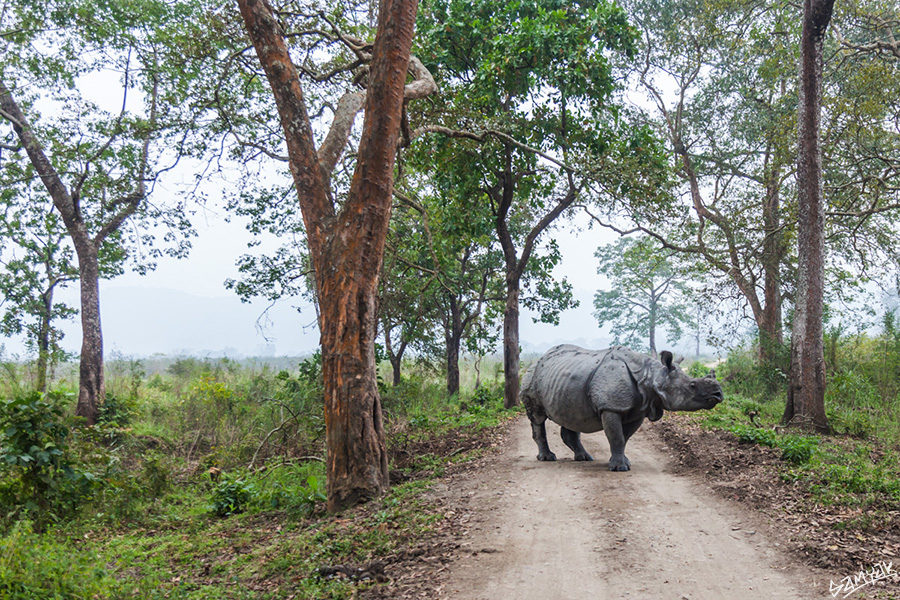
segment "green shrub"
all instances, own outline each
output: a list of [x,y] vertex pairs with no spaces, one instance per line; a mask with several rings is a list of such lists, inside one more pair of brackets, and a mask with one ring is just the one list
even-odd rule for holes
[[735,424],[729,429],[737,435],[741,443],[752,443],[769,447],[777,447],[779,441],[776,433],[772,430],[759,427],[755,427],[741,424]]
[[312,469],[288,465],[270,468],[256,483],[257,493],[254,504],[261,509],[281,509],[297,512],[303,515],[308,515],[314,513],[318,504],[325,502],[326,498],[324,487],[317,476],[312,474],[303,476]]
[[225,474],[212,490],[212,503],[209,507],[210,511],[221,517],[225,517],[243,512],[258,494],[254,484],[234,475]]
[[170,471],[163,463],[163,457],[157,454],[153,454],[146,457],[143,463],[140,480],[150,497],[157,498],[163,495],[170,487]]
[[2,447],[0,451],[0,467],[7,475],[4,496],[12,500],[13,514],[23,512],[32,514],[40,530],[48,520],[57,520],[65,513],[73,511],[82,500],[90,494],[95,483],[93,474],[74,469],[67,454],[69,429],[62,421],[63,411],[59,403],[60,398],[33,393],[0,402],[0,431],[2,435]]
[[691,377],[698,378],[702,378],[707,376],[712,369],[700,361],[693,361],[686,370],[686,374]]
[[850,371],[833,373],[829,375],[826,397],[826,402],[858,408],[879,406],[881,400],[879,392],[874,382],[857,371],[851,370]]
[[503,402],[503,391],[502,386],[485,384],[481,386],[472,393],[471,398],[472,403],[482,407],[495,406],[502,406]]
[[826,412],[829,423],[833,431],[862,439],[866,439],[870,437],[873,428],[870,416],[866,410],[862,409],[856,409],[826,404]]
[[774,345],[773,350],[773,359],[767,363],[761,363],[758,359],[758,347],[743,348],[732,351],[719,369],[719,378],[728,380],[727,386],[733,391],[745,396],[767,399],[784,393],[788,379],[789,347],[785,345]]
[[811,459],[815,450],[818,445],[818,440],[812,437],[793,435],[788,435],[783,437],[779,440],[778,445],[782,450],[781,459],[798,465],[808,463]]
[[125,427],[130,424],[137,414],[137,397],[125,398],[121,398],[111,394],[107,394],[104,400],[98,407],[97,424],[106,424],[121,427]]

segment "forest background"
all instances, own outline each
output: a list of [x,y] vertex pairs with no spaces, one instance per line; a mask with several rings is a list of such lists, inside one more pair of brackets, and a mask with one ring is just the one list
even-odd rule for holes
[[[417,443],[453,432],[496,425],[517,402],[520,346],[536,343],[519,323],[527,310],[552,327],[574,306],[573,288],[599,269],[610,284],[582,301],[621,343],[652,352],[666,342],[694,336],[689,348],[721,348],[729,405],[712,423],[755,443],[782,448],[793,480],[807,486],[817,500],[870,508],[889,522],[900,493],[897,484],[899,330],[896,320],[896,225],[900,169],[900,49],[896,6],[874,2],[839,3],[823,44],[821,157],[825,206],[825,401],[830,431],[860,444],[848,449],[824,436],[787,433],[774,426],[787,392],[800,234],[815,225],[798,221],[797,129],[801,12],[795,5],[765,2],[588,2],[571,5],[549,1],[511,3],[435,1],[418,6],[417,30],[397,121],[398,163],[389,160],[394,208],[387,226],[376,311],[366,300],[362,317],[376,320],[378,374],[366,396],[374,399],[374,439],[385,471],[373,497],[398,484],[383,513],[365,517],[425,528],[405,501],[420,488],[402,485],[458,457],[427,453],[407,463]],[[199,529],[226,516],[287,511],[298,528],[321,516],[314,539],[292,538],[285,554],[311,557],[290,571],[318,594],[311,547],[335,536],[322,510],[326,453],[323,422],[333,378],[327,350],[278,367],[207,357],[177,356],[151,370],[152,359],[114,355],[104,382],[99,310],[109,288],[84,284],[185,261],[204,214],[234,214],[255,237],[228,284],[241,298],[275,302],[317,297],[304,222],[296,154],[286,157],[283,98],[276,112],[267,83],[278,73],[255,53],[236,7],[211,2],[2,3],[2,169],[4,334],[25,336],[31,355],[3,356],[3,543],[14,550],[1,565],[25,594],[51,580],[117,598],[128,585],[189,595],[219,589],[230,576],[267,586],[287,575],[272,564],[231,563],[222,578],[200,572],[182,587],[165,556],[138,539],[150,527]],[[372,37],[378,11],[369,3],[283,4],[276,13],[310,103],[310,137],[319,145],[320,195],[341,209],[354,206],[368,141],[355,119],[371,89],[380,92]],[[152,553],[155,561],[139,574],[110,558],[94,577],[49,576],[29,553],[70,554],[69,529],[103,532],[84,563],[59,563],[83,576],[93,554]],[[86,339],[78,377],[69,370],[60,324],[81,312]],[[373,538],[328,546],[334,558],[374,555],[399,542],[383,528]],[[556,243],[575,222],[581,230],[574,245]],[[189,561],[203,550],[172,544],[176,554]],[[81,284],[80,305],[57,292]],[[384,3],[409,23],[408,3]],[[108,88],[110,71],[120,83],[118,95]],[[130,303],[134,321],[150,320]],[[559,277],[573,261],[572,282]],[[845,527],[872,527],[851,517]],[[502,365],[489,357],[503,346]],[[216,246],[216,261],[232,264]]]

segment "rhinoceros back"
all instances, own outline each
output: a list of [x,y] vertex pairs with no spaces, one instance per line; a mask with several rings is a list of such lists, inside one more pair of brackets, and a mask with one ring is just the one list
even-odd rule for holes
[[[623,404],[621,408],[628,409],[631,401],[631,389],[625,364],[618,355],[619,348],[595,351],[588,350],[572,345],[560,345],[549,350],[527,374],[523,382],[523,401],[529,410],[544,414],[553,421],[571,430],[589,433],[601,430],[600,410],[607,409],[616,410],[620,407],[603,404],[620,392],[625,394],[628,405]],[[599,398],[601,406],[596,405]],[[598,398],[598,392],[604,397]]]

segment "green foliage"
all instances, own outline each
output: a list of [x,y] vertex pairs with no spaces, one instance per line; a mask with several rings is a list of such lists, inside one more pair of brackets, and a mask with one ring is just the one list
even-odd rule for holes
[[257,506],[262,510],[269,509],[279,509],[291,511],[306,516],[313,514],[317,508],[323,506],[326,500],[325,488],[320,479],[321,476],[309,475],[303,481],[302,476],[311,469],[298,468],[291,465],[274,466],[264,475],[265,479],[260,481],[256,501]]
[[773,355],[769,363],[764,363],[759,360],[759,350],[756,346],[746,347],[742,346],[731,351],[726,360],[717,370],[717,378],[722,379],[728,379],[729,387],[740,395],[765,400],[769,400],[786,393],[790,350],[788,345],[772,346]]
[[[900,499],[900,456],[895,448],[885,447],[878,451],[867,443],[844,439],[833,439],[827,436],[800,434],[788,429],[775,431],[771,426],[779,421],[784,409],[782,402],[769,400],[761,402],[741,396],[726,387],[726,400],[709,414],[699,417],[706,425],[735,433],[741,443],[752,443],[781,450],[780,457],[786,464],[780,474],[784,479],[804,486],[815,501],[878,510],[893,505]],[[833,425],[843,423],[834,417],[834,406],[829,406],[829,418]],[[841,415],[848,417],[855,413],[842,411]],[[866,430],[872,435],[873,428],[867,425]],[[751,424],[750,416],[761,426]]]
[[171,471],[166,465],[162,456],[156,453],[152,453],[144,458],[140,480],[142,484],[151,498],[157,498],[161,496],[170,489],[172,484],[171,477]]
[[827,503],[857,506],[872,510],[895,506],[900,500],[900,456],[895,451],[882,455],[875,453],[871,447],[864,443],[849,447],[829,447],[827,453],[822,453],[820,457],[804,467],[793,469],[784,474],[785,479],[805,484],[816,497]]
[[874,429],[872,420],[867,411],[863,410],[840,406],[826,405],[826,412],[829,424],[833,431],[861,439],[865,439],[871,436]]
[[138,411],[138,405],[137,398],[133,397],[124,399],[108,393],[103,402],[98,408],[97,423],[101,425],[108,425],[120,427],[124,427],[130,424]]
[[26,348],[37,356],[38,387],[44,384],[50,368],[67,358],[67,354],[60,345],[63,335],[58,322],[72,319],[77,311],[66,304],[54,300],[54,295],[77,278],[78,270],[75,262],[73,249],[65,243],[67,234],[61,220],[48,202],[16,187],[9,187],[6,194],[0,194],[0,210],[4,217],[0,222],[0,251],[10,256],[0,262],[0,297],[4,298],[3,311],[0,315],[0,333],[9,336],[25,333]]
[[298,379],[312,386],[322,386],[322,359],[321,350],[317,349],[313,355],[300,363],[298,367]]
[[[247,581],[265,581],[281,590],[285,581],[290,581],[290,593],[308,599],[352,597],[353,584],[316,578],[316,569],[324,564],[360,564],[395,553],[433,526],[441,517],[425,507],[419,496],[431,478],[452,462],[467,460],[481,451],[462,441],[481,428],[493,426],[516,413],[502,409],[502,385],[492,364],[483,369],[494,374],[476,392],[464,387],[461,402],[449,399],[433,368],[412,367],[400,387],[384,390],[390,448],[419,449],[402,471],[415,480],[395,486],[387,496],[335,518],[324,515],[325,473],[321,435],[321,388],[314,368],[277,371],[197,361],[193,376],[161,372],[152,387],[142,378],[128,429],[110,425],[70,432],[58,446],[73,470],[92,473],[95,481],[77,503],[64,504],[76,488],[63,477],[63,495],[54,500],[56,526],[40,527],[45,533],[32,533],[24,511],[3,521],[0,530],[0,597],[23,598],[229,598]],[[0,471],[0,505],[16,507],[12,494],[22,493],[21,468]],[[264,438],[280,424],[284,426],[261,447],[254,470],[245,468]],[[208,467],[215,464],[228,468],[218,481],[211,480]],[[50,406],[46,429],[59,422],[60,410]],[[213,421],[207,428],[185,418],[186,414]],[[116,444],[107,445],[107,433],[116,430]],[[216,421],[220,411],[231,411],[225,420]]]
[[2,455],[0,459],[0,474],[6,475],[0,494],[6,496],[12,511],[2,516],[8,518],[30,513],[39,528],[72,512],[90,492],[95,480],[93,474],[73,468],[67,453],[69,429],[62,421],[63,412],[60,403],[61,398],[54,398],[35,393],[0,402],[0,431],[2,435]]
[[818,445],[818,439],[811,437],[796,435],[789,435],[782,438],[778,444],[782,451],[781,459],[798,465],[808,463],[811,459]]
[[595,254],[599,261],[598,273],[605,275],[610,280],[611,290],[596,292],[594,300],[595,316],[601,326],[610,324],[615,343],[646,351],[657,351],[656,335],[664,330],[670,343],[675,343],[682,337],[682,326],[693,326],[693,320],[687,309],[685,301],[689,289],[686,284],[689,274],[678,267],[676,254],[664,250],[648,237],[632,238],[624,237],[613,243],[598,249]]
[[693,361],[688,367],[685,372],[691,377],[697,378],[701,378],[706,376],[710,373],[711,368],[699,361]]
[[0,537],[0,599],[13,600],[107,598],[109,589],[118,587],[115,580],[94,552],[71,548],[57,543],[51,538],[33,532],[28,521],[21,521],[4,537]]
[[503,394],[501,390],[488,386],[481,386],[472,393],[471,402],[482,407],[491,406],[503,401]]
[[255,484],[233,474],[224,474],[212,490],[212,503],[209,507],[210,511],[219,516],[224,517],[243,512],[250,503],[254,501],[257,495],[257,490]]

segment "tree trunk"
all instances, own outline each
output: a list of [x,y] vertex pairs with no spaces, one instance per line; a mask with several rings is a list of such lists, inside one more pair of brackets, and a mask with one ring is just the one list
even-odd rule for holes
[[658,353],[655,339],[656,333],[657,311],[657,299],[654,291],[651,291],[649,302],[649,306],[650,308],[648,317],[649,323],[649,348],[650,356],[654,358],[658,358]]
[[385,349],[387,353],[389,361],[392,367],[392,386],[397,387],[401,381],[402,356],[405,351],[405,342],[401,344],[400,349],[395,353],[392,340],[387,322],[384,322],[384,329]]
[[402,357],[398,356],[392,356],[389,358],[392,368],[392,386],[397,387],[401,383],[402,379]]
[[479,354],[474,362],[473,367],[476,373],[476,377],[474,387],[475,392],[480,389],[481,382],[480,373],[480,367],[483,356]]
[[79,394],[75,414],[84,418],[88,425],[95,425],[99,406],[105,397],[105,389],[103,355],[103,345],[100,315],[99,288],[99,260],[96,246],[88,239],[75,239],[75,245],[79,263],[79,273],[81,300],[81,316],[83,340],[80,359],[79,378]]
[[38,334],[38,354],[36,366],[36,387],[39,392],[46,393],[47,389],[47,375],[49,366],[50,358],[51,314],[53,303],[53,291],[52,274],[47,274],[51,279],[51,283],[41,296],[42,304],[42,311]]
[[[365,114],[356,167],[346,199],[337,213],[328,188],[329,164],[333,166],[337,153],[318,156],[299,78],[275,15],[266,0],[239,0],[240,11],[273,92],[286,138],[290,166],[304,222],[316,278],[323,363],[327,461],[327,508],[333,512],[384,493],[389,483],[380,397],[378,393],[374,347],[377,291],[391,209],[394,168],[417,5],[416,0],[383,0],[365,94]],[[353,118],[336,118],[322,149],[328,146],[336,126],[349,132]]]
[[459,358],[463,325],[460,310],[458,299],[451,296],[449,299],[449,322],[445,332],[447,367],[447,389],[448,395],[452,396],[459,393],[460,387],[460,375]]
[[460,342],[458,336],[454,334],[447,337],[446,344],[447,362],[448,360],[447,371],[447,392],[449,396],[458,395],[460,388],[460,368],[459,364]]
[[805,0],[801,44],[799,112],[798,185],[798,277],[791,345],[790,385],[783,422],[827,432],[828,425],[824,407],[825,371],[823,329],[824,295],[824,211],[820,139],[821,99],[824,36],[832,14],[834,0]]
[[520,366],[519,343],[519,311],[520,277],[507,273],[507,297],[504,315],[503,337],[504,359],[504,407],[511,408],[519,404],[519,374]]
[[356,235],[350,235],[345,244],[336,243],[327,253],[337,269],[322,269],[327,275],[317,277],[319,288],[320,320],[325,404],[328,510],[336,511],[380,495],[388,488],[388,465],[382,417],[382,406],[377,384],[374,344],[377,290],[377,275],[364,278],[352,276],[364,268],[359,262],[367,257]]

